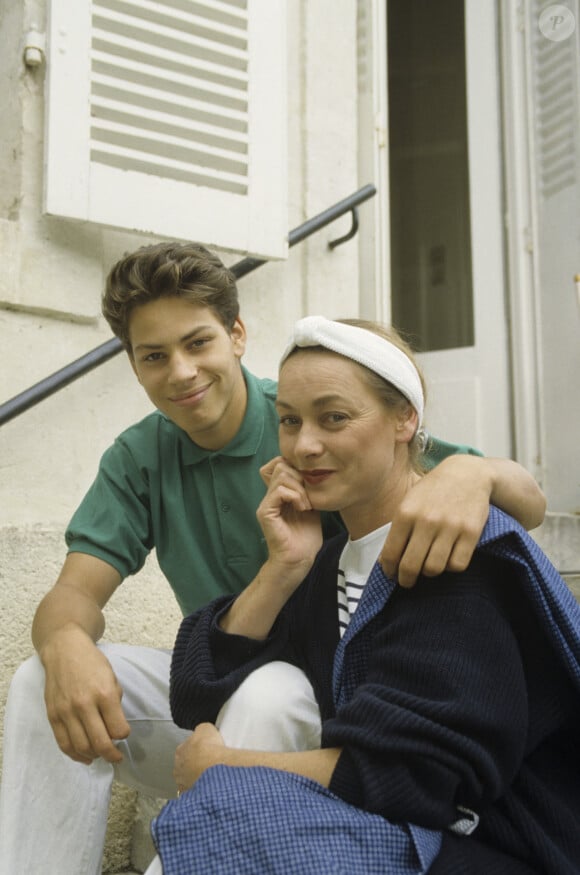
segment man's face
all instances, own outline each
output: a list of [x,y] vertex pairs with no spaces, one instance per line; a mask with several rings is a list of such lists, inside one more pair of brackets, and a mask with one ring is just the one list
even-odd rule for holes
[[211,309],[197,305],[177,296],[159,299],[135,308],[129,318],[130,358],[136,376],[154,405],[186,433],[198,445],[206,449],[220,449],[234,437],[240,426],[245,412],[247,395],[241,367],[241,358],[245,350],[246,335],[243,323],[238,318],[229,333]]

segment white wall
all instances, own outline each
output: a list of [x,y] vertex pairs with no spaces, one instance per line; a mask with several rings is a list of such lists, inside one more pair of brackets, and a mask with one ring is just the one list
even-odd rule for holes
[[547,495],[549,511],[574,515],[580,523],[580,472],[576,447],[580,424],[580,314],[574,278],[580,269],[580,41],[578,0],[567,0],[559,9],[576,10],[576,26],[570,33],[566,14],[560,18],[562,30],[539,29],[540,15],[551,7],[540,3],[519,4],[512,0],[500,0],[501,17],[506,240],[512,356],[513,426],[517,458],[537,477]]

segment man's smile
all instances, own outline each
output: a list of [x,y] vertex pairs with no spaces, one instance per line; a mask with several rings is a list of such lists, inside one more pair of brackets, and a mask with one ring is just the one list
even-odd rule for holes
[[181,407],[185,407],[194,406],[202,401],[210,387],[211,383],[206,386],[201,387],[179,395],[170,397],[170,401],[171,401]]

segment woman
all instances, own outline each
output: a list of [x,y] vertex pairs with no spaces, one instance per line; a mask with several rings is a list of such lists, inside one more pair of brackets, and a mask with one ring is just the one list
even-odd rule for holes
[[[278,394],[281,456],[265,468],[268,491],[257,513],[270,554],[258,578],[235,601],[223,597],[183,622],[174,650],[171,700],[175,721],[196,731],[177,751],[175,774],[182,796],[168,804],[152,827],[165,873],[412,873],[550,873],[564,875],[580,872],[580,832],[576,826],[580,800],[580,611],[552,566],[518,525],[494,508],[476,554],[466,572],[421,581],[410,591],[387,579],[376,561],[394,511],[421,473],[417,463],[424,403],[423,384],[409,351],[395,335],[366,323],[342,323],[311,316],[299,322],[281,364]],[[306,675],[321,713],[321,744],[313,750],[268,753],[226,746],[214,723],[224,703],[253,671],[278,659],[288,663]],[[348,533],[322,545],[319,512],[340,511]]]

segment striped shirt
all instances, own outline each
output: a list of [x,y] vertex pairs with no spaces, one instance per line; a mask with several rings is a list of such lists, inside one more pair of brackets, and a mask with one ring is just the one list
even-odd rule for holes
[[355,611],[364,589],[366,582],[374,564],[379,556],[391,525],[389,523],[356,540],[348,540],[340,556],[338,572],[338,619],[341,638],[344,633]]

